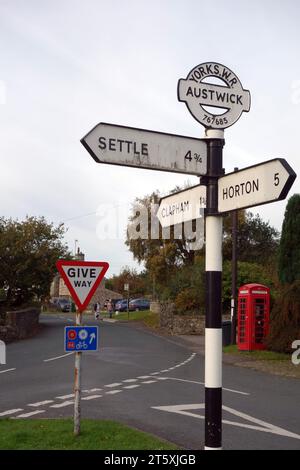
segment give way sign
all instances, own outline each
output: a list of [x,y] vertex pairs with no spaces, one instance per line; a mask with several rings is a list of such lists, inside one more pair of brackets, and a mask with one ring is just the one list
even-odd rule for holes
[[103,278],[109,267],[108,262],[80,261],[74,261],[60,260],[55,264],[64,281],[74,301],[81,312],[87,307],[92,297]]

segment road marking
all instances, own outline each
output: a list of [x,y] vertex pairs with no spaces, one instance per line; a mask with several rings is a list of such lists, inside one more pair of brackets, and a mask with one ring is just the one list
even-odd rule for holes
[[92,389],[86,389],[82,391],[85,393],[91,393],[101,391],[103,390],[100,388],[94,388]]
[[49,404],[49,403],[53,403],[53,400],[46,400],[44,401],[43,401],[35,403],[30,404],[27,406],[36,407],[37,407]]
[[115,387],[120,386],[123,384],[121,383],[111,383],[113,384],[103,385],[106,387],[111,388]]
[[[177,378],[170,377],[166,377],[164,378],[158,378],[161,380],[163,379],[168,380],[172,380],[184,382],[197,384],[201,385],[205,385],[205,383],[203,382],[194,381]],[[248,396],[251,394],[249,393],[240,391],[226,388],[221,389],[227,391],[234,393],[243,395]]]
[[[256,418],[226,406],[222,406],[222,409],[227,412],[246,420],[256,424],[256,425],[242,423],[223,419],[222,422],[229,425],[240,427],[257,431],[269,433],[292,438],[300,440],[300,435],[294,433]],[[201,404],[191,404],[170,406],[154,407],[151,408],[156,409],[162,411],[171,412],[204,420],[205,416],[190,412],[193,410],[201,410],[205,409],[205,403]]]
[[106,394],[112,394],[110,395],[116,394],[122,392],[122,390],[114,390],[106,392]]
[[127,389],[133,389],[141,386],[139,385],[128,385],[130,386],[125,386],[122,388]]
[[151,375],[146,375],[137,377],[139,379],[144,379],[151,378]]
[[96,399],[102,397],[102,395],[90,395],[92,396],[88,396],[81,399],[83,400],[87,400],[85,401],[90,400]]
[[8,410],[4,412],[0,413],[0,417],[5,416],[11,415],[12,414],[17,413],[24,410],[22,409],[10,409],[12,410]]
[[148,384],[155,383],[158,381],[154,380],[148,380],[150,381],[145,381],[141,382],[144,384]]
[[74,403],[73,399],[72,401],[66,401],[62,403],[49,406],[52,408],[61,408],[66,406],[73,405]]
[[154,372],[150,374],[151,376],[158,375],[159,375],[160,372]]
[[127,379],[122,381],[125,383],[135,382],[138,380],[136,379]]
[[0,374],[12,371],[16,370],[16,368],[10,368],[12,369],[8,369],[1,371],[0,370]]
[[70,398],[74,398],[75,395],[73,394],[67,394],[69,395],[58,396],[55,398],[64,400]]
[[70,355],[74,354],[73,352],[69,352],[69,353],[59,356],[51,358],[44,360],[42,361],[44,362],[48,362],[53,361],[58,359],[63,358]]
[[35,411],[19,415],[14,418],[26,418],[30,417],[34,415],[40,414],[45,412],[45,410],[37,410]]

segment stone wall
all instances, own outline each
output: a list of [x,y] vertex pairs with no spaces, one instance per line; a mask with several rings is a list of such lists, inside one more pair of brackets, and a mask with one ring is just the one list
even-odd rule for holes
[[159,313],[160,317],[160,328],[167,333],[173,335],[204,335],[205,325],[205,317],[201,315],[177,315],[173,312],[175,311],[174,304],[166,302],[162,302],[160,305],[160,309]]
[[0,326],[0,339],[7,343],[18,339],[22,339],[33,336],[38,332],[39,328],[39,322],[40,308],[27,308],[22,310],[6,312],[4,320],[4,324]]
[[[160,302],[159,305],[160,328],[166,333],[172,335],[205,335],[205,315],[196,314],[186,315],[188,314],[182,315],[175,314],[175,307],[173,303],[167,302]],[[222,320],[230,320],[230,315],[223,315]]]

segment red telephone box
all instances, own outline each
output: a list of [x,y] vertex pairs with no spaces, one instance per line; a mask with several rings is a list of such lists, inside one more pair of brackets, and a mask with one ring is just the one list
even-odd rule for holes
[[245,284],[239,288],[238,299],[238,349],[248,351],[265,349],[264,340],[269,330],[270,308],[270,289],[262,284]]

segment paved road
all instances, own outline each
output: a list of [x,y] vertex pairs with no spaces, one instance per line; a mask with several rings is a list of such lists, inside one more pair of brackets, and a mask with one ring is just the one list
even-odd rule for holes
[[[202,449],[204,444],[204,358],[176,339],[160,337],[142,329],[123,323],[101,322],[100,349],[97,353],[83,353],[83,380],[82,417],[101,419],[114,419],[134,426],[176,443],[184,449]],[[63,326],[72,324],[67,316],[43,315],[41,333],[34,338],[8,345],[7,364],[0,366],[0,417],[73,417],[73,396],[74,354],[66,355],[63,348]],[[223,448],[228,449],[300,449],[299,380],[278,377],[247,369],[224,365],[223,420]],[[85,324],[96,324],[91,319]]]

